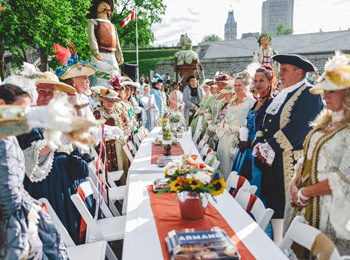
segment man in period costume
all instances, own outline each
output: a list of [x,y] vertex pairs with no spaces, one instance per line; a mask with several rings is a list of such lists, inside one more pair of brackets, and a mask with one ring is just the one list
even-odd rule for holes
[[278,244],[282,238],[282,232],[285,202],[285,195],[294,173],[294,165],[298,159],[302,156],[303,143],[307,134],[311,129],[308,123],[316,118],[322,108],[322,101],[320,96],[313,95],[308,91],[311,87],[306,80],[306,72],[315,71],[316,67],[308,60],[304,57],[296,54],[280,54],[272,57],[272,59],[280,63],[281,67],[279,74],[283,88],[281,92],[271,103],[267,109],[262,122],[258,127],[253,154],[255,157],[255,165],[262,171],[261,186],[261,197],[266,199],[266,207],[274,209],[274,214],[272,218],[272,224],[275,242]]
[[183,95],[183,99],[185,104],[184,113],[188,126],[189,126],[199,107],[199,104],[201,99],[204,95],[203,89],[197,86],[197,80],[195,76],[194,75],[190,75],[187,79],[186,81],[188,85],[185,87]]
[[258,41],[259,47],[263,47],[253,53],[253,62],[258,62],[262,64],[266,64],[271,66],[274,70],[275,74],[277,75],[279,71],[279,63],[271,59],[272,56],[278,54],[278,52],[274,49],[270,47],[272,39],[270,35],[268,33],[264,32],[258,37],[257,43]]
[[[113,0],[93,0],[88,17],[90,19],[88,22],[88,31],[90,50],[92,51],[91,62],[99,67],[99,73],[111,75],[119,75],[120,77],[119,67],[124,61],[116,27],[109,20],[113,13],[114,9],[114,4]],[[93,85],[101,82],[101,80],[93,79]],[[104,82],[107,88],[107,81]]]

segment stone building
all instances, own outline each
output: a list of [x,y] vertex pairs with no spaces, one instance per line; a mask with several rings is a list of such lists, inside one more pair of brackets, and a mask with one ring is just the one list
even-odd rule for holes
[[274,34],[276,31],[276,26],[279,24],[285,24],[285,27],[293,29],[293,18],[294,4],[294,0],[268,0],[263,2],[262,9],[262,32],[265,31],[270,32],[271,30]]
[[231,11],[229,11],[227,21],[225,25],[225,30],[224,39],[227,40],[233,40],[237,39],[237,23],[234,18],[234,14],[233,10]]
[[[335,51],[339,50],[350,54],[350,30],[340,31],[292,35],[276,36],[272,38],[272,48],[276,49],[280,54],[287,53],[294,53],[303,55],[316,65],[321,74],[324,69],[324,65],[328,58],[332,57]],[[206,78],[212,78],[217,71],[227,71],[234,74],[243,70],[252,62],[253,52],[259,48],[255,38],[249,38],[232,41],[225,41],[201,43],[196,50],[198,54],[205,72]],[[156,73],[162,74],[169,73],[173,73],[174,61],[164,61],[156,63]]]

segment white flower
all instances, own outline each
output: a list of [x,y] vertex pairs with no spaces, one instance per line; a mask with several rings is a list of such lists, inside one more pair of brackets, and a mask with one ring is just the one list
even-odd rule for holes
[[211,177],[211,176],[202,171],[198,171],[197,173],[191,175],[192,177],[201,182],[204,184],[208,184],[210,183],[212,178]]
[[171,168],[167,170],[167,175],[170,176],[174,175],[176,171],[176,168]]
[[214,172],[214,168],[211,167],[207,165],[206,166],[205,170],[210,172]]
[[182,161],[180,160],[174,160],[172,163],[174,167],[178,167],[182,166]]
[[172,162],[170,162],[165,166],[164,171],[165,171],[174,166]]

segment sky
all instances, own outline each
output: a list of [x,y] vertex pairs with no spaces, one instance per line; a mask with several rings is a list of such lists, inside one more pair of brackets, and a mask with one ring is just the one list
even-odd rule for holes
[[[194,45],[202,41],[204,36],[215,34],[224,40],[224,28],[227,18],[229,10],[233,10],[235,19],[237,23],[237,39],[241,38],[242,33],[261,31],[261,11],[263,0],[162,0],[167,6],[165,14],[162,18],[162,23],[153,25],[152,30],[155,35],[155,46],[163,45],[170,46],[176,45],[179,41],[181,34],[187,33]],[[294,13],[293,26],[294,34],[301,34],[319,32],[321,28],[323,32],[331,31],[346,30],[350,27],[350,0],[294,0]]]

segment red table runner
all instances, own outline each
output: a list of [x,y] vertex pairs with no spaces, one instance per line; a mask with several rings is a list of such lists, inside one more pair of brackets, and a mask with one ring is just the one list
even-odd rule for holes
[[[161,145],[155,145],[153,142],[152,144],[152,151],[151,160],[151,164],[157,164],[157,161],[159,157],[163,156],[163,146]],[[179,141],[177,145],[172,145],[171,156],[180,156],[184,154],[184,150],[182,148],[180,144],[180,142]]]
[[203,221],[193,222],[186,221],[181,218],[180,209],[178,204],[178,200],[174,193],[167,193],[157,196],[157,194],[153,192],[152,186],[148,186],[148,189],[150,198],[150,202],[156,225],[162,249],[163,257],[165,260],[169,260],[170,257],[165,240],[169,232],[175,229],[194,228],[215,227],[219,227],[226,231],[227,235],[231,238],[231,240],[237,248],[242,260],[255,259],[255,258],[238,237],[226,221],[211,203],[208,204],[206,211],[205,219]]

